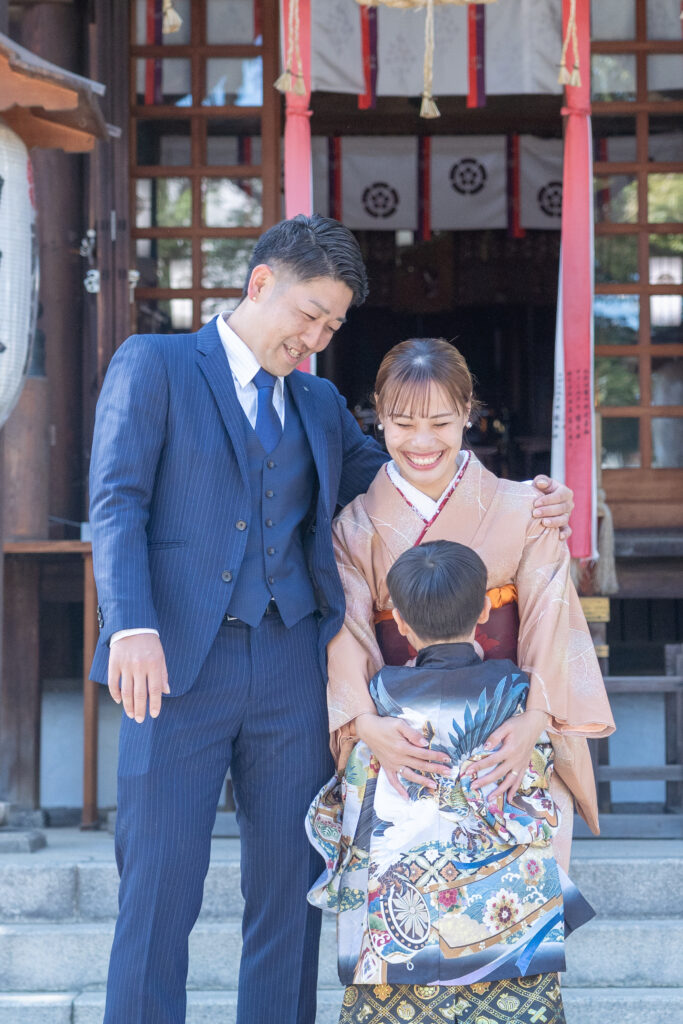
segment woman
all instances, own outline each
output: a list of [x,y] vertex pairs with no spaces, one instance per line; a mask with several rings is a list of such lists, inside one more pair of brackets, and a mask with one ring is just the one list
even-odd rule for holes
[[[402,782],[424,782],[421,772],[445,774],[445,757],[425,747],[422,736],[398,718],[378,717],[367,683],[385,662],[399,663],[409,655],[390,625],[391,605],[385,576],[400,553],[419,542],[452,539],[475,549],[488,567],[488,593],[497,612],[495,629],[479,638],[487,654],[513,658],[531,680],[525,712],[507,721],[489,736],[488,748],[501,747],[476,765],[482,786],[484,774],[495,766],[498,785],[490,800],[502,793],[515,794],[535,744],[545,729],[551,736],[556,764],[550,791],[565,817],[552,846],[557,861],[567,869],[571,836],[572,798],[593,831],[597,831],[597,809],[592,769],[585,736],[608,736],[614,726],[593,647],[569,573],[569,555],[556,530],[546,529],[531,515],[535,494],[530,486],[496,478],[469,452],[461,450],[462,435],[474,405],[471,376],[461,353],[442,339],[413,339],[396,346],[383,360],[376,380],[375,399],[379,421],[392,462],[380,471],[367,492],[341,511],[334,528],[336,554],[347,603],[345,625],[328,648],[328,703],[333,752],[341,772],[356,741],[363,740],[396,789],[403,792]],[[395,1019],[443,1020],[443,1014],[430,1016],[425,986],[385,986],[381,1008],[369,986],[357,985],[348,988],[341,1021],[354,1019],[362,1003],[364,1022],[393,1020],[385,1008],[388,1003],[404,1009]],[[489,984],[454,987],[448,1006],[486,1004]],[[510,1011],[509,1021],[518,1021],[519,979],[511,979],[508,993],[503,985],[496,1013]],[[552,991],[553,979],[539,975],[539,991]],[[554,1021],[562,1021],[561,1000]]]

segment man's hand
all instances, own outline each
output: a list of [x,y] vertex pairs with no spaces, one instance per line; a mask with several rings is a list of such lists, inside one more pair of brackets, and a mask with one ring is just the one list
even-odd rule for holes
[[533,485],[544,494],[535,499],[533,515],[538,518],[543,517],[542,526],[560,529],[559,536],[561,540],[566,540],[572,532],[568,524],[570,515],[574,506],[572,489],[544,475],[537,475],[533,481]]
[[432,790],[436,788],[436,782],[427,776],[431,774],[449,775],[450,760],[447,754],[429,749],[425,737],[401,719],[380,716],[367,713],[358,716],[355,720],[356,735],[366,744],[384,769],[391,785],[403,799],[408,799],[408,794],[399,781],[399,774],[404,779],[423,785]]
[[499,748],[467,770],[467,774],[476,777],[472,783],[472,789],[477,789],[495,780],[499,783],[497,787],[487,798],[489,802],[494,802],[502,793],[507,793],[507,799],[511,800],[521,783],[528,766],[533,749],[549,720],[549,716],[541,710],[530,709],[521,714],[512,716],[490,735],[485,745],[485,749]]
[[109,661],[108,688],[113,699],[117,704],[122,702],[126,715],[140,723],[144,721],[148,700],[150,717],[155,718],[161,713],[162,693],[170,694],[165,657],[159,637],[153,634],[145,633],[122,638],[111,644]]

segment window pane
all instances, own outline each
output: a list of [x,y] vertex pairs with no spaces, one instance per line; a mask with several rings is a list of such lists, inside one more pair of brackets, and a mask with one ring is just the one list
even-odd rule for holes
[[254,11],[254,0],[207,0],[207,42],[213,45],[224,44],[249,44],[257,41]]
[[601,236],[595,238],[595,279],[597,283],[615,283],[632,282],[638,279],[637,235],[621,235],[619,236]]
[[[683,133],[678,126],[675,119],[663,116],[649,115],[649,156],[650,161],[673,162],[683,161]],[[680,123],[680,116],[677,121]]]
[[260,120],[256,118],[241,118],[239,119],[210,119],[207,124],[206,159],[207,166],[227,166],[241,164],[258,166],[261,162]]
[[593,0],[591,7],[591,39],[596,40],[628,40],[635,39],[635,0],[619,0],[615,3],[604,0]]
[[652,441],[652,468],[683,468],[683,417],[653,417],[651,425]]
[[672,174],[649,174],[648,179],[648,221],[654,223],[677,222],[683,221],[683,174],[670,173]]
[[192,287],[192,242],[186,239],[136,239],[136,265],[141,275],[139,286],[186,289]]
[[243,288],[255,242],[255,240],[236,238],[209,238],[202,240],[201,246],[203,258],[202,286],[209,288]]
[[137,330],[142,333],[177,333],[191,330],[192,326],[193,304],[191,299],[185,298],[168,300],[146,299],[139,300],[137,308]]
[[650,297],[650,304],[651,344],[683,343],[683,295],[654,295]]
[[602,467],[606,469],[631,468],[638,468],[641,464],[639,446],[639,420],[635,417],[602,417]]
[[639,314],[639,297],[635,295],[605,295],[595,294],[594,302],[595,345],[626,345],[638,343]]
[[230,298],[210,297],[202,300],[201,305],[201,321],[203,324],[208,322],[215,316],[222,312],[235,309],[241,300],[235,297]]
[[263,102],[262,57],[248,59],[236,58],[209,58],[206,62],[207,95],[203,101],[203,106],[223,106],[227,105],[244,106],[261,106]]
[[190,122],[185,120],[141,120],[137,121],[137,163],[141,166],[187,166],[191,164]]
[[630,162],[636,159],[635,119],[631,117],[607,117],[597,116],[592,119],[594,150],[594,160],[604,162]]
[[681,283],[683,274],[683,234],[650,234],[649,239],[649,277],[650,283],[664,285]]
[[191,0],[173,0],[173,7],[183,22],[176,32],[168,33],[163,33],[163,15],[161,3],[156,4],[152,18],[148,19],[149,0],[136,0],[135,11],[135,40],[137,45],[186,45],[190,43],[191,33],[191,21],[190,12]]
[[648,100],[652,101],[675,100],[683,98],[683,54],[657,54],[647,57],[647,68]]
[[596,101],[631,101],[636,99],[636,60],[635,55],[623,54],[594,54],[591,59],[591,79],[592,99]]
[[595,222],[630,223],[636,223],[638,219],[638,201],[637,178],[632,175],[612,175],[595,177],[594,182],[595,204]]
[[136,97],[138,105],[146,105],[165,104],[183,106],[188,106],[192,104],[191,87],[191,73],[190,60],[183,58],[155,58],[151,59],[137,59],[136,64]]
[[634,357],[617,358],[597,357],[595,361],[595,388],[598,404],[602,406],[638,406],[640,398],[640,389],[638,373],[638,359]]
[[202,195],[202,214],[204,224],[209,227],[229,227],[260,226],[262,222],[262,183],[260,178],[231,179],[227,178],[204,178],[201,183]]
[[680,19],[681,13],[680,0],[647,0],[647,38],[651,40],[659,40],[668,39],[681,41],[681,23]]
[[182,227],[191,225],[192,207],[192,195],[190,179],[185,177],[171,178],[140,179],[136,180],[136,228],[152,227]]
[[652,357],[652,399],[651,404],[655,406],[683,406],[683,357]]

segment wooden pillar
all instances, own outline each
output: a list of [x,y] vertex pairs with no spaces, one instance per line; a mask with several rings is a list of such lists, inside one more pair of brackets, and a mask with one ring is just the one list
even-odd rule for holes
[[84,635],[83,654],[84,744],[82,829],[94,829],[99,826],[97,796],[98,770],[98,707],[99,685],[88,678],[89,671],[98,637],[97,614],[97,600],[92,561],[92,552],[87,552],[83,557],[84,589]]
[[5,599],[3,615],[4,653],[0,691],[0,796],[11,803],[27,808],[37,808],[39,804],[40,704],[39,647],[39,593],[40,567],[37,559],[11,555],[4,558]]

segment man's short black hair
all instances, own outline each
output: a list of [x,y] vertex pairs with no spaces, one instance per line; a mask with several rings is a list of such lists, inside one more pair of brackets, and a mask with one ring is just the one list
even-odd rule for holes
[[260,236],[253,251],[243,294],[246,298],[248,282],[254,267],[260,264],[274,265],[288,271],[301,282],[320,277],[326,277],[341,281],[349,287],[353,294],[352,305],[360,306],[368,295],[367,277],[359,245],[352,232],[338,221],[315,214],[309,217],[302,214],[279,222]]
[[485,564],[474,550],[459,543],[443,540],[439,540],[410,548],[399,556],[387,575],[387,585],[394,605],[405,621],[419,638],[434,641],[467,636],[475,626],[485,604],[487,573]]

